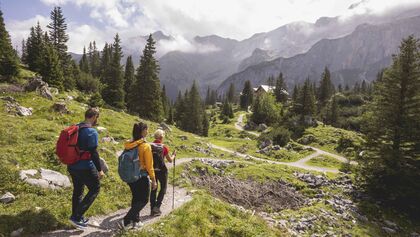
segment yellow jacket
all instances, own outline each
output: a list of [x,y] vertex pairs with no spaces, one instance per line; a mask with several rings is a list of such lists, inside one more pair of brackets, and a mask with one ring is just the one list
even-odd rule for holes
[[139,139],[141,140],[132,141],[124,143],[125,149],[132,149],[137,146],[139,151],[138,151],[140,163],[140,168],[147,171],[151,179],[155,179],[155,174],[153,166],[153,157],[151,147],[148,143],[143,140],[145,139]]

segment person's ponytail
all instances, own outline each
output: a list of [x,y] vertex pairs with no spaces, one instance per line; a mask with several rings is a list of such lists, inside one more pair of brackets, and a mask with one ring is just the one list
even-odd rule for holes
[[139,140],[139,139],[143,138],[142,136],[142,132],[143,130],[148,128],[147,124],[143,123],[144,122],[139,122],[134,124],[132,133],[133,141]]

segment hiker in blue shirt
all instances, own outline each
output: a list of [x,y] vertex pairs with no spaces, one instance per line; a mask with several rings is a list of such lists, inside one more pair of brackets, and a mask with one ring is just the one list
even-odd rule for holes
[[[99,180],[104,177],[104,173],[101,168],[99,155],[97,151],[98,143],[98,132],[93,128],[97,123],[99,116],[99,110],[96,108],[89,108],[85,113],[85,121],[79,124],[80,127],[78,136],[77,145],[82,153],[82,158],[74,164],[68,166],[68,170],[71,176],[73,182],[72,209],[72,214],[70,218],[71,223],[79,228],[83,228],[87,226],[88,220],[83,215],[93,203],[100,191],[100,184]],[[83,199],[84,186],[87,186],[89,191]]]

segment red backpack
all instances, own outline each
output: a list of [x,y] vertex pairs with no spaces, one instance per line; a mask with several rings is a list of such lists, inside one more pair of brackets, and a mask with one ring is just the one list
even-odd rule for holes
[[76,164],[75,163],[80,160],[86,160],[90,159],[91,154],[88,152],[80,150],[77,145],[78,137],[78,133],[80,129],[90,127],[89,125],[73,125],[61,131],[59,138],[56,145],[56,153],[62,163],[68,165]]

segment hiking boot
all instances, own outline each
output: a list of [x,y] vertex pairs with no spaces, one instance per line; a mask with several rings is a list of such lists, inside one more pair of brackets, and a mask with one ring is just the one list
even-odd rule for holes
[[71,224],[77,228],[79,229],[83,229],[87,227],[87,223],[85,223],[83,219],[77,220],[76,218],[72,217],[70,219]]
[[122,230],[127,230],[131,227],[133,222],[131,221],[122,220],[119,224],[118,222],[118,228]]
[[144,225],[145,224],[140,221],[136,222],[132,222],[132,229],[138,229],[144,226]]
[[160,216],[161,214],[160,208],[156,206],[155,207],[154,206],[152,210],[153,216]]
[[89,220],[89,218],[86,218],[82,216],[81,219],[82,222],[86,224],[88,224]]

